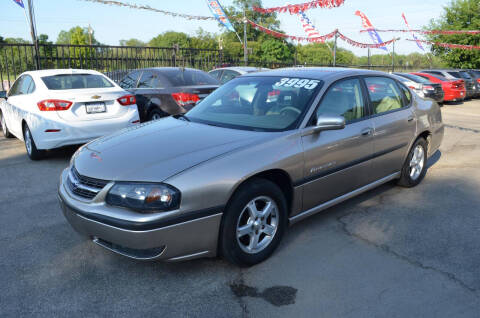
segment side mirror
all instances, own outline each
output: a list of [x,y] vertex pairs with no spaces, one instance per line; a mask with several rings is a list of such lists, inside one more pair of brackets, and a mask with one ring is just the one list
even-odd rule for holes
[[317,119],[315,127],[313,127],[314,132],[318,132],[326,130],[340,130],[345,128],[346,122],[344,117],[342,116],[330,115],[320,115]]
[[0,98],[7,99],[7,91],[0,91]]

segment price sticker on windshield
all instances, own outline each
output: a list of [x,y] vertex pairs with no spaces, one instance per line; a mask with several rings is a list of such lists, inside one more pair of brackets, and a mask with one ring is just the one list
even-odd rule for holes
[[321,80],[315,80],[296,78],[282,78],[280,81],[275,83],[274,86],[279,87],[285,87],[304,88],[310,90],[311,90],[317,87],[320,81]]

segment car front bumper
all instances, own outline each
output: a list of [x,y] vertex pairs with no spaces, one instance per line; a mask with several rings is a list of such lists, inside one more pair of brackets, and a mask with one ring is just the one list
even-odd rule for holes
[[216,257],[218,233],[222,215],[221,210],[208,211],[208,213],[194,212],[185,213],[179,212],[176,217],[157,221],[153,227],[150,223],[132,222],[125,220],[112,218],[98,213],[98,203],[92,203],[92,209],[88,209],[89,203],[78,199],[65,187],[66,169],[62,174],[58,192],[58,198],[64,215],[73,228],[79,233],[88,237],[95,243],[114,252],[131,258],[143,260],[155,260],[178,261],[202,257]]

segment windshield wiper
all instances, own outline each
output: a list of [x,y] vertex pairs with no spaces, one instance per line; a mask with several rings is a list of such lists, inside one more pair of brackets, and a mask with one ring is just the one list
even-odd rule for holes
[[178,114],[171,116],[177,119],[181,119],[180,118],[184,119],[184,120],[189,122],[191,121],[186,115],[182,114]]

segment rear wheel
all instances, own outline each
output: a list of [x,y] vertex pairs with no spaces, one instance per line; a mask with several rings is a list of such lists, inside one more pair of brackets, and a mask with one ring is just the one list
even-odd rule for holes
[[27,154],[31,160],[39,160],[43,158],[45,152],[42,150],[38,150],[34,141],[31,133],[30,130],[27,125],[25,125],[23,130],[25,146],[27,153]]
[[224,258],[230,262],[242,266],[251,266],[261,262],[268,258],[279,245],[287,224],[287,206],[285,198],[279,187],[270,181],[263,179],[254,179],[249,182],[241,186],[232,198],[224,214],[220,234],[220,251]]
[[427,149],[428,149],[426,140],[423,138],[419,138],[414,144],[411,149],[408,155],[401,172],[401,176],[397,184],[404,187],[413,187],[417,185],[422,181],[426,174],[427,168]]
[[169,115],[161,110],[161,109],[156,108],[150,111],[148,116],[148,120],[156,120],[169,116]]
[[4,116],[3,115],[3,114],[0,110],[0,118],[2,129],[3,134],[5,138],[12,138],[13,136],[9,131],[7,127],[6,121]]

